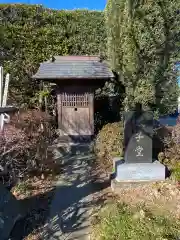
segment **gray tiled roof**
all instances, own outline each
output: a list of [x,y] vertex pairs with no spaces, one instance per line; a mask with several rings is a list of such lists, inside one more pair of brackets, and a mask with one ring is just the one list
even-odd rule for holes
[[97,57],[89,56],[91,57],[85,56],[67,56],[65,57],[61,56],[57,56],[55,61],[54,62],[50,61],[45,62],[40,64],[40,66],[37,72],[33,77],[33,78],[38,79],[51,79],[82,78],[92,79],[95,78],[110,78],[114,77],[113,73],[110,70],[108,66],[105,62],[101,62],[99,58]]

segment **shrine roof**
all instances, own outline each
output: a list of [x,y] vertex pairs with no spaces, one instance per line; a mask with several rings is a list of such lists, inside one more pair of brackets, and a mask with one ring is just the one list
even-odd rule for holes
[[47,79],[45,80],[52,79],[105,79],[112,78],[115,76],[109,68],[107,63],[101,60],[99,57],[95,56],[53,56],[52,59],[45,62],[41,63],[39,68],[36,74],[32,76],[32,78],[37,79]]

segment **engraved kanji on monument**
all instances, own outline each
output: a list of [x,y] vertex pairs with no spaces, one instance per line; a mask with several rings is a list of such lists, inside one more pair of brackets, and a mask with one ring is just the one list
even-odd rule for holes
[[147,182],[152,181],[161,181],[165,179],[165,166],[158,161],[153,161],[152,154],[153,150],[152,146],[153,146],[152,142],[153,134],[153,113],[149,111],[132,111],[124,114],[124,162],[120,159],[115,161],[115,179],[113,183],[119,182],[123,185],[128,186],[126,184]]
[[125,126],[124,134],[125,140],[124,138],[125,144],[125,163],[152,163],[152,147],[153,125],[153,113],[149,111],[145,112],[144,111],[138,112],[132,111],[124,114]]

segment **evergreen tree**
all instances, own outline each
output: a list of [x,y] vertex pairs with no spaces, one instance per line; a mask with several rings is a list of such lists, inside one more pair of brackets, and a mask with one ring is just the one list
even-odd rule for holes
[[108,55],[112,68],[119,76],[119,80],[124,84],[126,93],[124,101],[124,110],[132,109],[136,103],[141,103],[143,108],[150,107],[156,112],[163,113],[172,113],[177,107],[177,102],[178,92],[176,72],[173,70],[175,62],[179,60],[179,50],[180,36],[179,32],[180,26],[180,13],[179,15],[180,4],[180,0],[158,0],[154,1],[150,0],[109,0],[107,4],[105,12],[106,16]]

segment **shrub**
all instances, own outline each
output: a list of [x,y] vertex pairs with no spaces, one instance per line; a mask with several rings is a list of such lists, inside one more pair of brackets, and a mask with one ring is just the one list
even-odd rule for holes
[[0,177],[1,182],[6,183],[6,185],[10,186],[16,183],[18,180],[28,176],[33,173],[40,174],[44,173],[50,169],[53,165],[53,161],[49,164],[52,158],[51,153],[48,152],[48,147],[52,142],[54,137],[54,133],[51,121],[52,119],[46,114],[36,110],[32,110],[30,111],[24,112],[15,115],[12,119],[11,124],[5,126],[4,133],[1,137],[0,148],[0,164],[1,168]]
[[157,216],[153,215],[150,211],[141,209],[143,208],[135,209],[131,209],[127,206],[122,204],[109,204],[104,208],[103,208],[97,218],[96,225],[94,226],[93,237],[92,239],[97,240],[147,240],[153,239],[162,240],[178,239],[180,235],[180,223],[174,219],[168,219],[163,216]]
[[71,11],[46,9],[40,5],[8,4],[0,4],[0,65],[4,65],[5,71],[9,71],[12,77],[10,83],[10,93],[9,93],[11,101],[16,101],[20,104],[30,104],[30,100],[34,95],[38,89],[37,84],[30,78],[37,70],[39,64],[54,55],[98,55],[100,52],[104,55],[106,51],[106,33],[104,23],[104,13],[100,11],[77,10]]
[[164,152],[160,152],[158,156],[159,161],[168,166],[168,167],[172,174],[172,177],[179,181],[180,181],[180,122],[180,118],[179,117],[176,126],[173,127],[172,131],[171,138],[165,141],[165,148]]
[[95,141],[95,151],[98,158],[103,164],[106,168],[112,167],[112,156],[123,156],[123,148],[124,132],[123,123],[121,122],[117,122],[115,123],[110,123],[104,126],[100,132],[99,132]]

